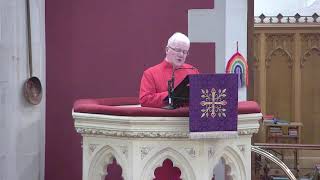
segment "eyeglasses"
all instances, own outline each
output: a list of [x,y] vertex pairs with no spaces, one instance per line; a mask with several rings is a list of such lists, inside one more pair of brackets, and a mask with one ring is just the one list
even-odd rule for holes
[[184,55],[188,55],[189,53],[189,51],[188,50],[184,50],[175,48],[168,46],[169,48],[178,53],[183,53]]

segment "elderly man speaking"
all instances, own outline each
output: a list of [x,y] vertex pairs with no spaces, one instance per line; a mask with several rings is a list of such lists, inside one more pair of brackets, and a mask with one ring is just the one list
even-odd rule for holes
[[199,74],[198,70],[192,66],[185,63],[186,58],[188,54],[190,45],[190,41],[188,37],[182,33],[176,32],[169,39],[166,48],[166,57],[161,63],[149,68],[144,71],[141,81],[140,90],[139,100],[141,105],[147,107],[162,107],[166,106],[168,102],[164,102],[164,98],[168,96],[168,82],[172,77],[173,71],[175,71],[174,74],[175,75],[174,84],[177,85],[189,74]]

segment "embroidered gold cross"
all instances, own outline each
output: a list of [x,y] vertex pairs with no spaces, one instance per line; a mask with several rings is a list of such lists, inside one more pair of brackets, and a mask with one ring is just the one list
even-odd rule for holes
[[202,113],[201,118],[206,117],[204,116],[209,117],[209,113],[212,118],[214,118],[217,114],[220,118],[222,116],[226,117],[225,111],[227,110],[222,106],[224,106],[228,103],[227,102],[224,98],[226,97],[226,89],[223,89],[222,92],[220,88],[218,91],[218,94],[214,88],[213,87],[209,93],[209,90],[207,89],[201,89],[202,95],[201,93],[201,98],[203,98],[205,100],[200,102],[200,105],[204,107],[201,111]]

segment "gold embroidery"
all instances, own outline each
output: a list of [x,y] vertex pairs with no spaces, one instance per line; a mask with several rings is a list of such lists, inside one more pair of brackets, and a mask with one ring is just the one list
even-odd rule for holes
[[225,115],[226,110],[224,107],[227,103],[227,101],[225,99],[227,95],[226,94],[226,89],[221,90],[220,88],[217,93],[213,87],[209,93],[209,90],[207,89],[201,89],[201,98],[204,100],[200,102],[200,105],[203,106],[203,109],[201,109],[202,114],[201,117],[202,118],[206,116],[208,119],[209,115],[213,118],[214,118],[217,114],[220,118],[221,116],[226,117],[226,113]]

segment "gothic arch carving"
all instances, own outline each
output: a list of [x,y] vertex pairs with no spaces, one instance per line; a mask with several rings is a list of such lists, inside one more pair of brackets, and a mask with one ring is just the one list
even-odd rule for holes
[[311,48],[304,53],[301,59],[301,67],[304,67],[304,65],[308,58],[315,53],[318,53],[319,57],[320,55],[320,48],[316,47],[313,47]]
[[210,177],[214,176],[213,175],[214,169],[218,162],[221,157],[224,161],[226,166],[230,167],[231,168],[227,171],[227,175],[230,177],[232,177],[232,180],[245,180],[252,175],[248,174],[246,174],[244,162],[245,162],[245,158],[242,155],[242,154],[238,148],[234,148],[230,146],[226,146],[222,149],[218,150],[218,153],[214,155],[216,156],[210,162],[209,160],[209,164],[212,164]]
[[301,33],[301,46],[302,52],[308,51],[309,50],[313,48],[314,47],[320,47],[320,33]]
[[279,47],[273,50],[267,55],[266,62],[266,67],[268,68],[270,65],[271,60],[273,55],[277,55],[276,54],[279,53],[278,55],[285,56],[285,54],[288,58],[288,66],[291,67],[292,67],[293,61],[293,59],[289,52],[285,49],[281,47]]
[[119,164],[121,166],[122,170],[122,176],[124,179],[128,179],[126,168],[126,164],[122,157],[111,147],[107,145],[103,147],[100,150],[96,152],[93,158],[89,167],[88,179],[93,180],[104,180],[104,179],[107,174],[107,168],[106,168],[108,164],[112,163],[113,158],[115,158],[117,160],[117,164]]
[[196,179],[195,176],[194,172],[188,160],[181,154],[175,150],[171,148],[164,148],[152,156],[146,163],[142,171],[142,175],[141,180],[147,180],[154,179],[154,172],[156,168],[161,166],[163,161],[166,159],[170,159],[173,163],[173,167],[178,167],[181,171],[181,179],[186,180],[192,180]]

